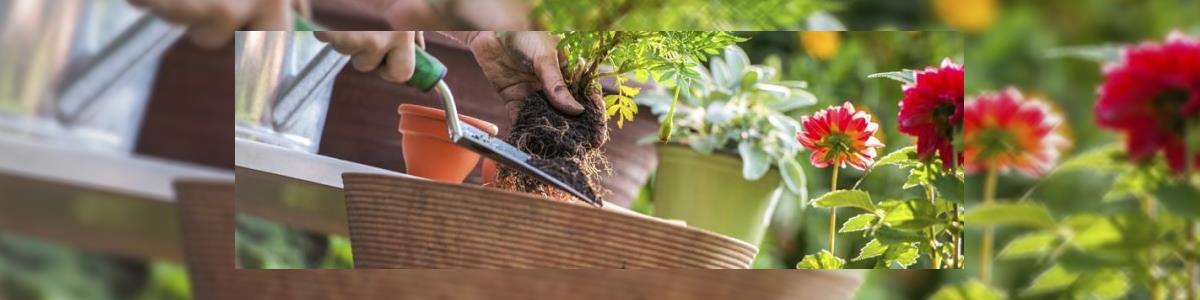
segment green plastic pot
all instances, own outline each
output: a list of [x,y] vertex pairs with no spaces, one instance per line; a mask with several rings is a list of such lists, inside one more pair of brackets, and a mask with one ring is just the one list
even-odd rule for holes
[[661,218],[683,220],[690,226],[704,229],[739,239],[758,246],[778,201],[773,194],[781,179],[777,169],[773,168],[763,177],[754,181],[747,181],[742,175],[742,160],[737,156],[725,153],[703,154],[681,145],[669,144],[657,146],[658,165],[653,188],[654,215]]

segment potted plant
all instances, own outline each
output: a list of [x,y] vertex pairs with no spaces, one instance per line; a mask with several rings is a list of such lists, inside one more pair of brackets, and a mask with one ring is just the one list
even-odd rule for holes
[[[607,119],[615,116],[619,128],[638,112],[634,99],[641,89],[626,84],[630,77],[644,81],[650,79],[683,87],[700,76],[693,68],[726,46],[744,39],[723,31],[601,31],[597,32],[559,32],[559,47],[565,54],[567,63],[563,71],[566,83],[571,92],[585,109],[579,116],[563,116],[549,106],[543,93],[533,94],[519,106],[510,134],[505,140],[533,157],[542,170],[566,179],[584,194],[604,195],[598,182],[600,176],[610,170],[601,150],[608,137]],[[535,194],[566,201],[574,197],[547,186],[538,180],[500,165],[495,186],[502,189]],[[615,78],[618,94],[601,97],[599,81],[603,78]],[[670,127],[664,126],[661,135],[669,137]]]
[[682,101],[672,109],[674,95],[662,89],[645,92],[636,98],[637,103],[648,106],[664,124],[677,133],[666,138],[667,142],[658,147],[659,164],[653,190],[654,214],[659,217],[686,221],[689,225],[703,228],[734,237],[753,244],[759,243],[776,203],[782,198],[806,198],[805,176],[796,157],[801,148],[795,137],[800,124],[786,113],[816,103],[816,97],[805,89],[806,83],[796,81],[779,81],[776,68],[750,64],[748,56],[737,46],[729,46],[718,56],[711,58],[708,68],[698,67],[693,69],[699,76],[684,88],[684,93],[677,93]]

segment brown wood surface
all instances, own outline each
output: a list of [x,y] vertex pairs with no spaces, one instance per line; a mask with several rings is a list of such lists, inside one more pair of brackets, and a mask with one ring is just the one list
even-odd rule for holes
[[642,269],[709,268],[748,268],[758,250],[752,245],[707,231],[667,223],[661,220],[487,188],[381,175],[348,173],[343,176],[350,233],[356,268],[599,268]]
[[861,280],[844,272],[800,270],[618,270],[578,269],[504,270],[400,270],[396,269],[316,270],[240,270],[234,268],[233,229],[233,183],[185,182],[176,185],[180,196],[179,209],[187,265],[196,299],[669,299],[850,299]]

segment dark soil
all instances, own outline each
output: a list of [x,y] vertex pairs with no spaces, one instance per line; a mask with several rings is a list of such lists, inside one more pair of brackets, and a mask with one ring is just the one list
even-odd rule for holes
[[[510,134],[506,141],[535,157],[531,162],[544,171],[563,180],[577,190],[597,200],[605,193],[599,183],[599,176],[612,172],[600,149],[608,137],[602,101],[591,101],[599,98],[599,88],[594,84],[589,88],[577,89],[575,94],[584,107],[584,112],[577,116],[562,115],[548,103],[544,93],[539,92],[526,99],[520,106]],[[574,197],[567,193],[542,183],[534,178],[501,166],[496,186],[503,189],[541,195],[570,202]]]
[[589,178],[581,172],[581,168],[574,160],[568,159],[544,159],[534,158],[529,162],[535,167],[561,180],[565,183],[592,199],[596,199],[597,194],[593,191],[589,182]]

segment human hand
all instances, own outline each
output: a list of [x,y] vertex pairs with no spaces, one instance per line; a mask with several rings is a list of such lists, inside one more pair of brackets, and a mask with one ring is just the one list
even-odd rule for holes
[[426,0],[339,0],[352,7],[386,21],[393,29],[454,30],[475,30],[480,29],[513,31],[528,30],[533,26],[528,14],[532,8],[524,0],[495,0],[483,1],[449,0],[432,1]]
[[[485,74],[499,93],[511,115],[515,115],[518,103],[540,90],[545,92],[552,107],[567,115],[579,115],[583,110],[582,102],[576,100],[564,80],[562,69],[565,64],[565,57],[557,49],[557,38],[548,32],[512,32],[502,38],[490,31],[461,34],[455,37],[468,45]],[[598,97],[588,97],[592,105],[603,107]]]
[[127,0],[136,7],[142,7],[170,22],[188,27],[188,36],[197,45],[207,48],[215,48],[223,46],[232,40],[235,31],[244,28],[251,30],[276,31],[290,30],[292,22],[292,4],[301,4],[300,0]]
[[424,48],[424,40],[422,32],[418,31],[349,31],[343,32],[327,31],[325,32],[314,32],[314,36],[319,40],[330,44],[337,52],[350,56],[351,64],[356,70],[363,72],[370,72],[379,69],[378,73],[384,80],[397,83],[405,83],[413,76],[415,65],[415,47]]

